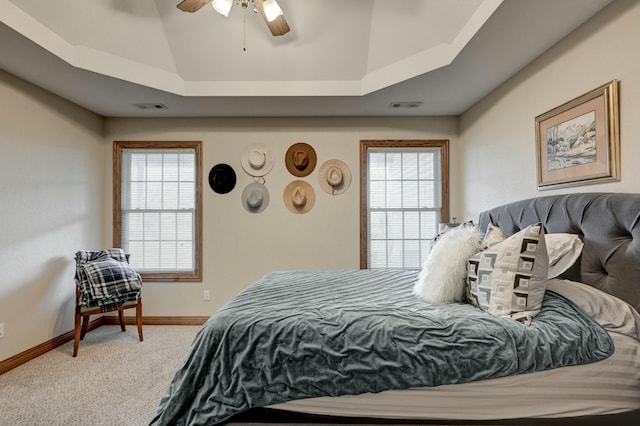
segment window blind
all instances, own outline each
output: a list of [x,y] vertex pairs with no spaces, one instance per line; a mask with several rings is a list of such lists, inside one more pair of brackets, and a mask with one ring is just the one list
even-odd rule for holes
[[369,148],[367,152],[368,178],[367,206],[368,232],[368,268],[420,268],[428,253],[431,239],[436,235],[437,225],[440,221],[442,205],[441,182],[442,177],[441,162],[441,150],[437,148]]
[[193,272],[195,268],[195,242],[196,174],[196,154],[194,149],[173,149],[122,149],[121,194],[121,244],[123,249],[130,254],[132,266],[140,273],[178,273]]

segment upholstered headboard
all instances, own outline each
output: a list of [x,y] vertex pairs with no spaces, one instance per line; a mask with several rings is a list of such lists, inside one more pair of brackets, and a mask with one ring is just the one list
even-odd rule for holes
[[585,283],[625,300],[640,311],[640,194],[610,193],[580,193],[573,194],[546,196],[514,202],[482,212],[479,218],[479,227],[486,231],[489,221],[510,235],[533,223],[542,222],[547,233],[571,233],[580,235],[584,243],[583,251],[579,261],[561,277]]

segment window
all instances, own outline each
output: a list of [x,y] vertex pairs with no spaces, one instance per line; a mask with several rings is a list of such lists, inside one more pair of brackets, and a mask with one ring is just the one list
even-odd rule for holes
[[202,179],[201,142],[129,142],[115,141],[114,146],[114,178],[113,185],[114,199],[113,230],[114,246],[123,248],[130,256],[131,265],[148,281],[201,281],[202,247],[202,206],[201,185]]
[[361,268],[420,268],[428,253],[430,241],[437,233],[438,223],[448,221],[448,141],[419,140],[411,141],[397,140],[373,141],[363,140],[361,144],[360,158],[361,180]]

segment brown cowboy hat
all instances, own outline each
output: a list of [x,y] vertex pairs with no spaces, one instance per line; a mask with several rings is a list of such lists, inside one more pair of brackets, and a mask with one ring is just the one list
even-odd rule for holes
[[313,147],[308,144],[301,142],[294,144],[287,150],[285,157],[285,164],[290,173],[298,177],[308,176],[315,168],[317,160],[317,156]]

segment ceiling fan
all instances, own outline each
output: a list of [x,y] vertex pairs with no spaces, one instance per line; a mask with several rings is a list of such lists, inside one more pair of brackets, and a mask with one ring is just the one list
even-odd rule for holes
[[[285,18],[281,9],[275,0],[213,0],[212,6],[219,13],[227,17],[235,1],[244,8],[248,7],[249,3],[253,3],[255,10],[261,14],[266,24],[273,36],[280,36],[289,32],[290,28]],[[177,6],[178,9],[187,12],[195,12],[211,2],[212,0],[183,0]]]

